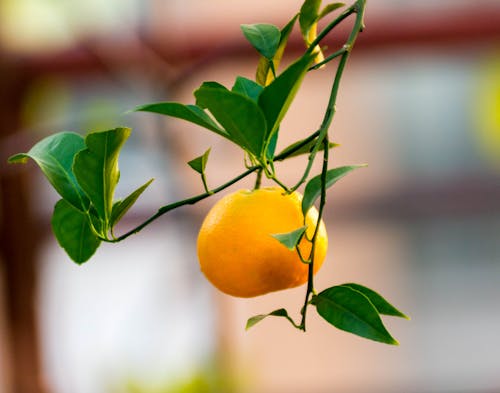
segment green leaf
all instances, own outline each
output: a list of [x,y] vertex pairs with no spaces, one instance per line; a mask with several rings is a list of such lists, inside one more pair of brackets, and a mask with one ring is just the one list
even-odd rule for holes
[[[319,8],[321,4],[321,0],[306,0],[303,4],[300,11],[299,18],[299,22],[301,30],[302,35],[305,43],[309,47],[312,42],[316,39],[317,35],[317,23],[319,19]],[[324,60],[324,56],[318,44],[314,49],[315,57],[315,63],[318,63]]]
[[332,12],[346,5],[344,3],[336,2],[338,3],[333,3],[329,4],[323,8],[323,10],[319,13],[318,18],[318,20],[320,20]]
[[99,246],[101,241],[93,232],[89,224],[89,219],[88,215],[75,208],[65,200],[61,199],[56,204],[51,222],[53,231],[59,244],[67,253],[72,260],[78,264],[86,262],[95,252]]
[[[277,157],[281,159],[281,157],[289,158],[305,154],[309,154],[312,150],[317,142],[317,138],[303,144],[304,140],[299,141],[292,144],[287,147],[280,152]],[[329,141],[329,149],[334,148],[340,146],[337,144]],[[321,144],[319,150],[320,151],[324,150],[323,144]]]
[[323,291],[313,298],[312,302],[316,307],[319,314],[328,322],[339,329],[352,333],[365,338],[384,343],[398,346],[398,342],[392,337],[383,324],[377,310],[367,297],[362,293],[347,286],[334,286]]
[[256,80],[260,85],[265,86],[272,82],[274,78],[271,67],[271,61],[276,72],[283,56],[286,47],[288,42],[289,37],[293,29],[296,20],[298,16],[298,14],[293,17],[281,31],[280,34],[280,41],[278,47],[275,54],[271,60],[263,56],[259,60],[259,61],[256,73]]
[[287,233],[275,234],[270,235],[277,240],[286,247],[290,250],[294,250],[299,243],[301,239],[307,228],[307,226],[303,226],[295,230]]
[[208,108],[218,122],[224,127],[232,141],[244,149],[258,157],[262,156],[267,127],[265,118],[261,110],[254,101],[247,97],[237,93],[217,88],[202,86],[195,92],[195,96],[199,105]]
[[277,145],[279,130],[277,130],[271,137],[269,141],[268,146],[266,152],[266,156],[269,161],[272,161],[274,157],[275,152]]
[[74,173],[78,182],[89,197],[105,227],[110,223],[113,201],[114,190],[119,179],[118,159],[120,150],[132,131],[128,128],[117,128],[108,131],[94,132],[88,134],[85,139],[86,149],[79,152],[75,157],[73,168]]
[[311,29],[315,27],[318,19],[319,11],[321,4],[321,0],[306,0],[303,4],[300,11],[299,16],[299,23],[302,35],[304,39],[308,44],[313,41],[309,41],[309,34]]
[[134,191],[128,196],[123,200],[118,200],[113,203],[110,222],[110,226],[112,227],[118,223],[137,200],[140,196],[152,182],[155,179],[151,179]]
[[[309,210],[321,193],[321,174],[309,180],[305,188],[302,203],[302,211],[305,216]],[[350,172],[358,168],[365,167],[367,165],[355,165],[351,166],[344,166],[335,168],[327,171],[326,176],[326,188],[329,188],[339,180]]]
[[258,104],[264,113],[268,128],[266,136],[267,141],[277,130],[291,103],[292,102],[306,72],[312,60],[312,55],[305,55],[291,65],[270,84],[264,88],[263,92],[259,96]]
[[347,283],[342,285],[348,287],[361,293],[367,297],[375,307],[380,314],[385,315],[399,317],[410,320],[410,318],[406,315],[397,309],[392,305],[384,298],[379,294],[373,290],[359,284],[351,283]]
[[280,30],[275,26],[271,24],[244,24],[240,26],[243,34],[256,50],[263,56],[270,60],[271,60],[277,51],[280,40]]
[[72,167],[74,158],[77,153],[85,148],[84,138],[78,134],[70,132],[61,132],[45,138],[33,146],[29,152],[15,155],[9,158],[9,163],[24,163],[30,158],[34,160],[52,185],[62,198],[66,200],[76,208],[83,211],[87,210],[89,206],[89,200],[79,185],[73,173]]
[[238,76],[233,87],[232,86],[232,91],[243,95],[251,99],[255,102],[257,102],[259,96],[263,90],[263,87],[257,83],[249,79],[239,76]]
[[264,319],[269,316],[274,316],[283,317],[287,319],[294,327],[299,328],[289,316],[286,310],[287,309],[282,308],[277,310],[276,310],[268,314],[262,314],[254,316],[248,319],[246,326],[246,330],[250,329],[252,327],[256,324]]
[[207,163],[211,148],[207,149],[204,154],[188,162],[188,165],[194,170],[200,174],[202,174],[205,172],[206,164]]
[[195,105],[186,105],[175,102],[159,102],[161,103],[156,103],[139,106],[133,110],[138,111],[157,113],[185,120],[208,129],[222,136],[227,138],[228,136],[227,132],[219,127],[202,108]]

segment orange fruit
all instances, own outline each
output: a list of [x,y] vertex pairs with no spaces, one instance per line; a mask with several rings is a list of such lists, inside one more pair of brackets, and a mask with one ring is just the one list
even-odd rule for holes
[[[251,297],[298,286],[307,282],[308,272],[308,265],[303,263],[295,250],[290,250],[270,235],[290,232],[304,226],[304,219],[301,209],[302,194],[295,192],[284,196],[282,188],[274,187],[255,190],[240,190],[225,196],[216,203],[208,213],[203,222],[198,236],[197,249],[201,271],[213,285],[226,294],[241,297]],[[314,274],[318,271],[322,264],[326,254],[328,241],[324,224],[321,220],[315,248],[314,263]],[[313,206],[306,216],[305,222],[307,238],[312,238],[318,217],[317,211]],[[304,236],[299,244],[302,256],[307,259],[311,251],[311,243]]]

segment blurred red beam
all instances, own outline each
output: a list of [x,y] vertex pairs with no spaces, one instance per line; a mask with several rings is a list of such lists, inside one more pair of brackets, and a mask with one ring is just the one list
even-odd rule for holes
[[[243,38],[221,44],[227,36],[222,28],[209,32],[193,32],[191,38],[180,45],[170,41],[160,34],[143,39],[140,46],[136,42],[120,43],[119,48],[112,42],[108,42],[109,48],[97,37],[94,42],[99,44],[99,56],[94,52],[92,42],[62,52],[14,59],[15,63],[25,72],[33,76],[38,74],[59,73],[69,74],[105,70],[110,64],[141,67],[146,61],[144,50],[144,45],[167,64],[175,67],[190,64],[205,64],[225,56],[241,56],[256,55]],[[437,49],[459,46],[470,46],[479,47],[500,42],[500,5],[492,5],[479,7],[472,5],[460,9],[431,12],[424,12],[372,15],[368,13],[366,19],[367,29],[360,36],[356,46],[356,53],[383,48],[403,49],[418,46]],[[337,39],[327,43],[332,48],[338,47],[350,29],[350,23],[345,21],[336,35]],[[294,51],[301,51],[305,48],[299,36],[293,36],[288,47]]]

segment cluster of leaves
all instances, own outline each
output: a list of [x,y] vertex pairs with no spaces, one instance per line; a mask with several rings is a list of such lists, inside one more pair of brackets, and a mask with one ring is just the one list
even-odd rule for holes
[[[243,34],[260,55],[255,80],[238,76],[230,89],[214,81],[204,82],[194,93],[195,103],[186,105],[178,102],[161,102],[136,107],[135,111],[150,112],[184,120],[207,129],[239,146],[245,154],[247,171],[222,185],[212,189],[208,187],[205,172],[210,150],[188,162],[189,166],[201,175],[204,193],[160,208],[157,213],[136,228],[117,238],[114,233],[115,226],[153,180],[148,181],[122,200],[114,200],[114,192],[119,179],[118,156],[131,131],[128,127],[89,133],[85,138],[73,132],[61,132],[43,139],[28,152],[12,156],[9,162],[26,162],[29,158],[36,162],[61,198],[55,205],[52,221],[52,228],[59,243],[76,263],[81,264],[91,257],[102,242],[118,242],[135,233],[165,213],[186,204],[192,204],[228,187],[249,174],[256,172],[259,185],[262,174],[290,192],[306,182],[302,204],[303,216],[320,199],[319,218],[324,207],[326,189],[361,165],[345,166],[328,170],[328,150],[336,145],[328,141],[328,128],[333,116],[338,86],[348,54],[362,25],[365,0],[358,0],[346,9],[321,32],[317,33],[318,21],[345,5],[335,2],[321,9],[321,0],[305,0],[300,11],[282,29],[270,24],[241,25]],[[268,316],[286,317],[296,328],[304,330],[307,305],[315,306],[320,316],[336,327],[366,338],[390,344],[398,344],[382,324],[380,315],[405,316],[374,291],[358,284],[347,284],[334,286],[316,294],[313,287],[312,276],[313,256],[302,260],[309,265],[309,279],[301,324],[296,324],[284,309],[249,318],[247,329]],[[324,120],[320,128],[306,138],[298,141],[276,154],[280,126],[306,74],[337,57],[341,56]],[[301,154],[308,154],[309,164],[301,180],[291,189],[280,182],[276,175],[274,163]],[[352,13],[358,16],[345,46],[325,59],[319,44],[330,30]],[[306,46],[305,52],[281,72],[277,72],[291,33],[297,21]],[[289,249],[298,251],[298,245],[305,233],[306,227],[301,227],[289,233],[272,235]],[[323,171],[308,180],[309,171],[317,151],[323,151]]]
[[36,162],[50,183],[62,198],[56,204],[51,222],[53,231],[59,243],[73,261],[80,264],[88,260],[94,253],[102,241],[108,241],[114,238],[113,229],[152,181],[152,179],[141,186],[124,199],[114,200],[114,192],[120,176],[118,165],[119,152],[132,131],[127,128],[117,128],[107,131],[89,133],[84,139],[81,135],[71,132],[61,132],[50,136],[37,143],[29,152],[15,155],[9,158],[10,163],[24,163],[30,158]]

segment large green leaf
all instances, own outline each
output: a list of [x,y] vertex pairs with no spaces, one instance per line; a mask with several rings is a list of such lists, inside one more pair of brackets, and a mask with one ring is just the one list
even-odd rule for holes
[[298,16],[298,14],[293,17],[281,31],[280,34],[280,41],[276,52],[271,60],[263,56],[259,60],[259,61],[256,73],[256,82],[263,86],[265,86],[272,82],[274,76],[271,67],[271,61],[275,71],[277,70],[282,58],[290,36],[290,34],[292,31],[296,20]]
[[120,221],[121,219],[133,205],[139,197],[146,189],[152,182],[155,179],[151,179],[138,188],[129,195],[123,200],[118,200],[113,203],[110,222],[110,226],[112,227]]
[[291,65],[270,84],[264,88],[263,92],[260,94],[258,102],[265,116],[268,128],[266,137],[266,141],[276,132],[292,101],[312,60],[311,55],[305,55]]
[[72,260],[78,264],[86,262],[95,252],[99,246],[101,241],[93,232],[89,224],[89,219],[88,215],[75,208],[65,200],[63,198],[55,204],[53,216],[51,222],[53,231],[59,244],[67,253]]
[[232,86],[232,91],[243,95],[251,99],[255,102],[257,102],[259,96],[263,90],[263,87],[257,83],[249,79],[239,76],[238,76],[233,87]]
[[313,298],[312,302],[316,307],[319,314],[328,322],[339,329],[352,333],[365,338],[384,343],[398,346],[398,342],[392,337],[383,324],[377,310],[367,297],[360,292],[353,289],[347,286],[334,286],[323,291]]
[[378,293],[371,289],[356,283],[348,283],[343,285],[360,292],[368,298],[375,307],[379,313],[379,314],[398,317],[409,319],[409,317],[397,309]]
[[119,179],[118,159],[120,150],[132,131],[128,128],[117,128],[111,130],[89,133],[85,139],[86,149],[79,152],[75,158],[73,168],[74,173],[78,182],[90,199],[106,229],[110,221],[113,203],[113,196],[116,185]]
[[262,155],[267,128],[266,121],[262,112],[255,102],[251,99],[241,94],[227,90],[202,85],[195,93],[196,100],[199,105],[208,109],[228,133],[231,140],[246,150],[258,157]]
[[270,316],[274,316],[283,317],[287,319],[294,327],[298,327],[288,314],[287,310],[283,308],[270,312],[272,313],[264,314],[260,314],[252,317],[248,319],[246,326],[246,330],[250,329],[252,327],[264,319]]
[[9,158],[9,163],[24,163],[30,158],[36,162],[48,180],[59,194],[63,198],[76,208],[83,211],[87,210],[89,206],[89,201],[79,185],[73,173],[72,167],[74,158],[77,153],[85,148],[84,138],[78,134],[70,132],[62,132],[47,137],[42,140],[33,146],[29,152],[17,154]]
[[263,56],[270,60],[271,60],[277,51],[280,40],[280,30],[275,26],[271,24],[244,24],[240,26],[243,34],[256,50]]
[[140,106],[134,109],[136,111],[140,111],[157,113],[185,120],[201,126],[215,132],[216,133],[227,138],[228,134],[213,121],[208,114],[203,111],[203,109],[195,105],[186,105],[175,102],[162,102],[150,104]]
[[[302,211],[304,215],[308,213],[307,212],[315,202],[321,193],[321,174],[309,180],[306,186],[304,191],[304,195],[302,201]],[[325,188],[329,188],[339,180],[350,172],[358,168],[364,167],[367,165],[354,165],[352,166],[344,166],[335,168],[327,171],[326,176],[326,181]]]

